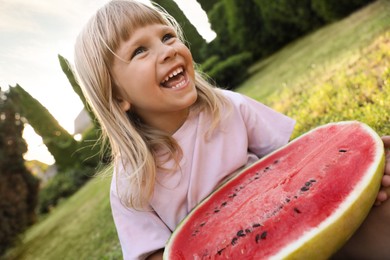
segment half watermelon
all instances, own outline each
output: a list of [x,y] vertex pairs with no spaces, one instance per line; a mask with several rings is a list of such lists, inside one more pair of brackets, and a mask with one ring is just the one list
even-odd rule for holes
[[174,231],[165,248],[164,259],[326,259],[339,249],[353,234],[367,215],[374,202],[379,189],[384,167],[384,147],[380,137],[367,125],[354,121],[326,124],[303,135],[244,170],[223,185],[197,206]]

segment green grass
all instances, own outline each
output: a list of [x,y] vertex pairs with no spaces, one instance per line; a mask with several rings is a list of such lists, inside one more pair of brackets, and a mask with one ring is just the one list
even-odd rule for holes
[[122,259],[122,255],[115,227],[112,219],[109,201],[109,189],[110,179],[106,177],[96,177],[69,199],[63,202],[46,217],[27,231],[23,240],[23,244],[11,251],[6,257],[8,259],[35,259],[40,260],[53,259]]
[[274,92],[266,98],[266,102],[275,109],[297,120],[297,124],[294,131],[293,138],[315,127],[326,123],[347,120],[357,120],[365,123],[372,127],[380,135],[390,134],[390,30],[379,37],[361,52],[361,56],[353,62],[343,67],[333,73],[327,80],[304,86],[304,85],[293,86]]
[[[317,125],[332,121],[356,119],[363,121],[374,127],[381,134],[390,133],[390,67],[390,1],[379,1],[343,20],[311,34],[287,46],[283,50],[251,67],[252,76],[237,90],[257,99],[298,120],[294,137]],[[8,253],[7,259],[37,259],[41,260],[74,259],[122,259],[121,251],[111,214],[109,202],[109,179],[98,177],[92,180],[71,198],[64,201],[47,216],[27,231],[20,245]]]

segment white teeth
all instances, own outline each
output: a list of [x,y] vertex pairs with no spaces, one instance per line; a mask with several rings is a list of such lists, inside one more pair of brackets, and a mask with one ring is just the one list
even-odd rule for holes
[[172,87],[172,89],[175,89],[183,86],[186,82],[184,81],[181,82],[176,85],[177,86]]
[[162,84],[163,84],[171,78],[183,72],[183,68],[181,67],[178,68],[169,74],[161,83]]

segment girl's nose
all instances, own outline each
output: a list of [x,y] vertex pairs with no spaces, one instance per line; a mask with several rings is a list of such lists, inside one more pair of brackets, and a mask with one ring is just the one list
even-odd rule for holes
[[165,62],[169,60],[177,55],[177,51],[175,47],[170,45],[162,44],[161,48],[160,59],[161,62]]

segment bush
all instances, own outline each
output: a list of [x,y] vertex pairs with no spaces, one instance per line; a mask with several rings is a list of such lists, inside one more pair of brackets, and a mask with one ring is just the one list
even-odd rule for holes
[[15,104],[10,97],[10,92],[3,92],[0,87],[0,259],[2,254],[18,240],[19,236],[26,228],[34,223],[36,219],[35,209],[37,204],[39,181],[27,169],[24,164],[23,154],[27,149],[26,143],[22,137],[22,133],[24,128],[24,119],[17,113]]
[[61,199],[68,197],[73,194],[93,176],[95,170],[92,168],[86,167],[84,168],[79,168],[69,169],[63,172],[60,172],[49,181],[44,188],[40,191],[39,198],[39,202],[38,209],[40,213],[48,213],[52,207],[56,206]]
[[335,0],[312,0],[312,7],[317,14],[323,18],[326,22],[332,22],[342,18],[361,7],[373,1],[373,0]]
[[252,54],[248,52],[245,52],[238,54],[218,63],[207,71],[205,71],[210,77],[216,81],[218,85],[227,89],[232,89],[236,87],[240,83],[248,76],[248,64],[250,64],[252,60]]
[[[324,23],[317,14],[311,9],[311,0],[281,0],[277,1],[259,0],[253,0],[258,6],[264,21],[263,37],[267,39],[266,46],[262,46],[262,48],[266,47],[269,48],[274,47],[278,48],[319,27]],[[271,48],[270,51],[274,51]]]
[[200,70],[204,71],[204,72],[212,70],[213,67],[219,62],[220,62],[220,57],[218,55],[214,55],[210,57],[204,62],[200,65]]

